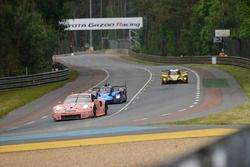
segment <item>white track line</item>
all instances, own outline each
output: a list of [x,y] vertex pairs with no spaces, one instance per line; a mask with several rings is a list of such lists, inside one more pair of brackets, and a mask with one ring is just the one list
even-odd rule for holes
[[188,109],[181,109],[176,112],[183,112],[187,110]]
[[152,78],[152,72],[149,70],[145,68],[142,69],[146,71],[150,74],[150,76],[148,80],[142,87],[134,96],[125,106],[118,111],[108,116],[100,118],[99,120],[98,118],[98,122],[100,120],[109,118],[118,114],[128,107],[133,101],[143,90],[148,84],[150,82]]
[[197,72],[189,68],[185,67],[184,68],[190,71],[195,74],[195,75],[197,79],[196,92],[196,94],[200,94],[200,86],[201,82],[200,81],[200,77]]
[[35,121],[31,121],[27,123],[25,124],[28,125],[35,123]]
[[143,118],[139,119],[133,120],[135,122],[147,120],[149,118]]
[[110,76],[109,72],[105,69],[101,69],[104,71],[105,71],[106,75],[106,77],[101,81],[94,86],[89,89],[94,89],[92,88],[96,87],[107,80]]
[[46,115],[41,118],[41,119],[45,119],[49,116],[47,115]]
[[160,115],[161,117],[168,116],[171,114],[169,113]]
[[[196,78],[197,78],[196,93],[195,102],[194,100],[193,104],[198,104],[200,96],[201,82],[200,76],[199,76],[197,72],[189,68],[185,67],[184,68],[190,71],[195,74]],[[190,105],[189,108],[191,108],[195,107],[195,105]]]
[[8,132],[10,130],[14,130],[18,128],[19,127],[13,127],[9,129],[8,128]]

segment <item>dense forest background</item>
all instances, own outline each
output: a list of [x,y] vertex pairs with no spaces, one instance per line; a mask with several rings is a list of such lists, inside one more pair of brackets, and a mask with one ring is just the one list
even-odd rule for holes
[[[135,47],[136,50],[147,53],[165,56],[194,55],[212,55],[217,53],[222,47],[222,43],[213,43],[214,29],[231,29],[231,37],[224,41],[237,40],[242,41],[249,40],[250,34],[250,0],[92,0],[92,18],[107,17],[134,17],[138,16],[143,17],[143,28],[137,32],[136,39],[140,44]],[[82,51],[86,43],[89,43],[89,31],[64,31],[62,26],[58,24],[62,19],[73,18],[90,18],[89,7],[90,0],[29,0],[0,0],[0,76],[8,76],[25,74],[25,68],[30,73],[37,73],[51,70],[51,59],[52,55],[66,52]],[[128,30],[116,30],[108,31],[93,31],[93,45],[95,49],[108,48],[108,40],[117,39],[128,39]]]

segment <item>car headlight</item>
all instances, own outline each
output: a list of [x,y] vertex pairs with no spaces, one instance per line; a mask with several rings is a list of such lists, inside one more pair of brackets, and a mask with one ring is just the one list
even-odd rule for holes
[[116,94],[115,98],[116,96],[116,99],[118,99],[120,98],[120,94]]
[[166,81],[166,78],[163,78],[163,81]]
[[187,77],[182,78],[185,80],[187,80]]
[[89,107],[86,103],[84,106],[83,104],[83,109],[87,109]]
[[62,108],[63,107],[57,106],[55,108],[56,111],[60,111]]

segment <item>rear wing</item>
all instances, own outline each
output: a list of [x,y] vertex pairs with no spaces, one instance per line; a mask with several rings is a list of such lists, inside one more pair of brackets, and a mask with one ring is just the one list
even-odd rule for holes
[[91,91],[100,91],[100,87],[95,87],[90,90]]
[[127,88],[126,83],[125,85],[113,86],[112,86],[114,89],[114,91],[120,91],[121,89],[126,90]]
[[97,96],[98,92],[100,91],[100,87],[95,87],[91,89],[88,91],[88,92],[95,96]]

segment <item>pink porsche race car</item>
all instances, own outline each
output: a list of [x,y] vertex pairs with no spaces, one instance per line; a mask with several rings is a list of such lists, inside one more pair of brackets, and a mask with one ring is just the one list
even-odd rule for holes
[[52,116],[55,121],[65,120],[80,119],[100,116],[107,115],[108,106],[104,100],[100,100],[95,98],[91,93],[78,93],[76,94],[72,94],[67,97],[66,98],[62,104],[59,104],[53,107],[53,112]]

